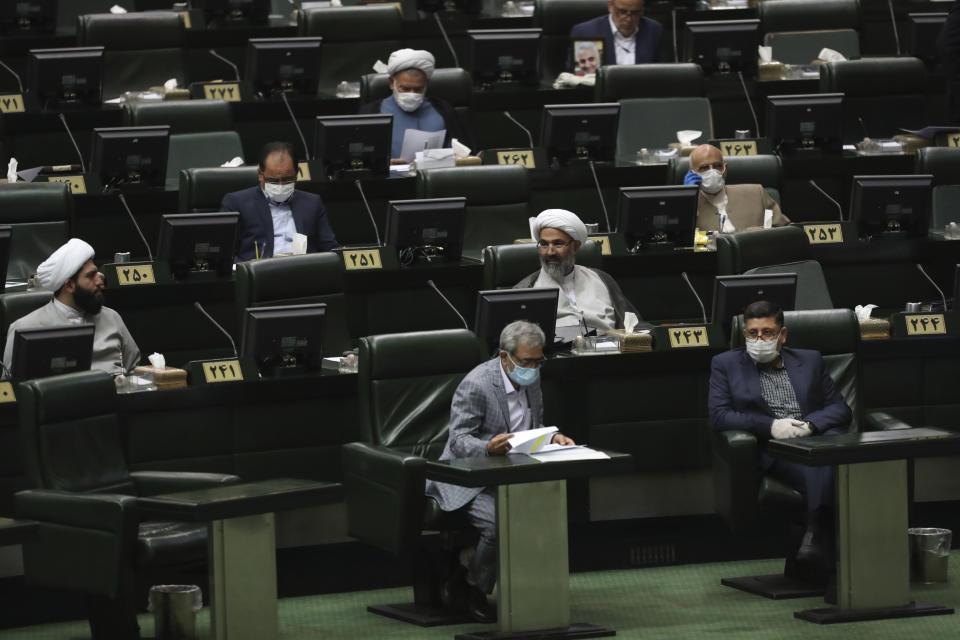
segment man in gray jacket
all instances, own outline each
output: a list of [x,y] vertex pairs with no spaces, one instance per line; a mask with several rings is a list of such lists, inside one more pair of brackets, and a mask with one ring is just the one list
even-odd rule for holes
[[[535,323],[516,321],[507,325],[501,333],[499,356],[473,368],[459,384],[452,402],[447,442],[440,459],[447,460],[458,458],[505,455],[510,448],[509,439],[516,432],[542,426],[543,404],[539,380],[539,369],[543,361],[544,333]],[[461,554],[461,562],[467,570],[464,577],[468,585],[467,598],[468,613],[479,622],[491,622],[495,618],[485,598],[495,585],[497,558],[495,488],[470,488],[427,480],[426,495],[433,497],[445,512],[464,508],[471,523],[481,535],[472,559],[468,551]],[[575,444],[570,438],[556,432],[551,442],[566,445]]]

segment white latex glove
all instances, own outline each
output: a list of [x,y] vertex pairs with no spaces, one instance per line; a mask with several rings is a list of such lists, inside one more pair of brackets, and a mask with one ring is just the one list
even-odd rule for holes
[[772,422],[771,429],[771,434],[774,439],[783,439],[808,436],[812,433],[804,422],[786,418],[781,419],[776,419]]

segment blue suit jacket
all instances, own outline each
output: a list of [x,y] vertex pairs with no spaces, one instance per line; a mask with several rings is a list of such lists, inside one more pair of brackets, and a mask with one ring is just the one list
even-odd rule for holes
[[[235,261],[246,261],[256,258],[254,243],[261,247],[260,257],[272,257],[274,250],[274,233],[272,215],[262,189],[258,185],[247,189],[226,194],[221,203],[220,211],[235,211],[240,213]],[[339,246],[329,223],[325,208],[319,195],[300,190],[296,190],[290,202],[293,218],[297,232],[307,236],[307,252],[311,253],[331,250]]]
[[[657,21],[643,16],[639,23],[637,31],[634,36],[636,42],[635,53],[635,64],[659,62],[664,59],[661,42],[664,27]],[[609,14],[605,15],[574,25],[570,33],[571,38],[580,37],[587,39],[604,38],[604,64],[611,65],[616,64],[616,57],[613,33],[610,25]],[[568,54],[568,69],[570,59]]]
[[[709,414],[712,427],[720,431],[737,429],[751,431],[762,440],[768,440],[774,415],[762,397],[759,374],[756,365],[742,347],[715,356],[712,361],[709,388]],[[818,433],[848,425],[853,414],[827,372],[821,354],[815,350],[795,349],[784,346],[780,353],[797,397],[804,420],[810,421]]]

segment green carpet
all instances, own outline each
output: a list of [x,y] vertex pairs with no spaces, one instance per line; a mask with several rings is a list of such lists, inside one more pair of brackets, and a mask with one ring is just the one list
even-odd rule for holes
[[[832,638],[876,640],[912,638],[944,638],[960,636],[960,618],[956,615],[820,626],[792,618],[795,610],[825,606],[820,598],[774,601],[746,594],[719,585],[719,578],[775,572],[782,568],[782,562],[767,560],[583,573],[571,575],[571,619],[575,622],[588,622],[614,628],[618,637],[648,640],[726,638],[766,640]],[[282,640],[327,640],[367,638],[388,639],[450,639],[457,632],[482,629],[478,624],[424,629],[367,613],[366,605],[408,601],[412,596],[411,589],[403,588],[283,599],[279,604]],[[85,621],[0,631],[2,640],[59,640],[89,636]],[[960,589],[956,572],[960,570],[960,550],[950,556],[952,583],[933,585],[913,585],[914,598],[960,608]],[[200,638],[208,637],[209,617],[206,608],[197,615]],[[153,634],[153,618],[145,614],[140,620],[145,637]],[[310,571],[322,571],[322,567],[304,567]]]

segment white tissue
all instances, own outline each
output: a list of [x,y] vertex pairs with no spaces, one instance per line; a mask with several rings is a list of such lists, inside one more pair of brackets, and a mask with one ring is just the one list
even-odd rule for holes
[[457,139],[453,137],[452,141],[452,147],[456,158],[465,158],[469,156],[471,152],[470,148],[463,144]]
[[331,2],[330,6],[333,7],[341,7],[343,6],[341,0],[331,0]]
[[385,63],[378,59],[373,65],[373,70],[377,73],[383,74],[388,72],[388,67]]
[[7,180],[12,183],[17,181],[17,172],[18,162],[15,157],[11,157],[8,164],[7,175]]
[[220,167],[238,167],[243,165],[244,159],[238,156],[230,160],[221,164]]
[[148,356],[148,360],[153,367],[158,370],[163,370],[165,367],[165,359],[164,355],[156,352]]
[[636,314],[628,311],[624,315],[624,327],[627,333],[633,333],[639,321]]
[[567,72],[561,72],[553,84],[553,88],[558,89],[566,87],[585,86],[595,86],[596,78],[596,73],[585,74],[580,76]]
[[124,14],[128,13],[126,9],[118,5],[113,5],[110,9],[110,13],[113,14]]
[[960,226],[955,222],[949,222],[945,227],[944,237],[947,239],[960,239]]
[[839,52],[829,48],[822,48],[818,55],[818,59],[823,60],[828,62],[845,61],[846,59],[844,55]]
[[863,322],[870,319],[872,310],[878,307],[874,304],[868,304],[866,305],[857,305],[854,310],[856,315],[859,322]]
[[768,63],[772,62],[772,46],[767,46],[759,45],[758,48],[758,56],[761,63]]
[[773,224],[773,209],[765,209],[764,212],[763,228],[768,229],[772,228]]
[[164,88],[169,91],[174,90],[178,87],[178,82],[175,78],[171,78],[164,82]]
[[306,235],[299,233],[295,233],[292,242],[292,251],[293,255],[302,255],[306,254],[308,237]]
[[676,132],[677,139],[681,144],[683,146],[690,146],[693,141],[702,136],[702,131],[692,130],[681,130]]
[[423,151],[416,152],[415,159],[418,170],[425,169],[455,167],[456,163],[454,155],[454,151],[451,147],[441,149],[430,149]]

